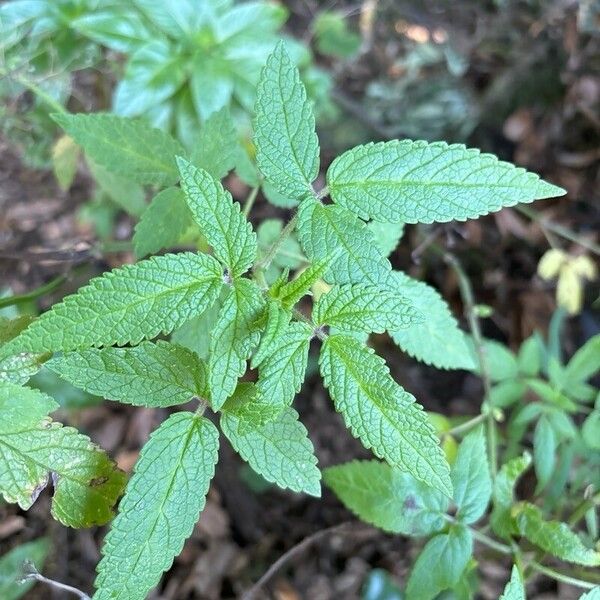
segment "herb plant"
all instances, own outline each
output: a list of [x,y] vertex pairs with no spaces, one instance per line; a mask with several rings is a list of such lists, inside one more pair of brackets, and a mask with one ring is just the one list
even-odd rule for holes
[[[66,525],[85,526],[106,522],[124,484],[124,476],[105,455],[78,432],[50,421],[53,400],[25,385],[30,374],[52,354],[46,365],[76,387],[109,399],[146,407],[186,406],[163,422],[145,444],[104,544],[94,599],[144,598],[178,554],[202,510],[218,457],[219,433],[207,410],[217,415],[221,431],[253,469],[280,487],[319,496],[321,476],[310,440],[291,403],[304,381],[311,342],[318,341],[320,376],[351,433],[385,463],[369,463],[374,483],[387,480],[413,486],[415,503],[425,497],[432,508],[397,529],[436,534],[429,555],[444,559],[456,546],[465,562],[470,554],[469,524],[481,517],[491,485],[481,435],[476,434],[464,441],[452,470],[425,411],[392,377],[386,364],[366,343],[369,333],[390,331],[405,350],[435,364],[473,363],[460,352],[467,343],[435,290],[393,270],[382,247],[396,244],[403,223],[427,223],[474,218],[513,204],[564,194],[561,189],[524,170],[461,145],[405,140],[359,146],[342,154],[328,167],[326,187],[316,191],[313,186],[321,168],[313,110],[296,67],[281,42],[267,60],[257,90],[254,128],[259,174],[280,194],[295,201],[298,209],[268,247],[260,251],[257,236],[241,207],[217,179],[224,174],[218,164],[229,148],[215,142],[212,156],[189,153],[167,133],[131,119],[108,115],[59,115],[55,119],[94,161],[108,170],[163,190],[163,212],[154,216],[163,228],[172,227],[169,205],[182,201],[203,238],[206,251],[169,253],[118,268],[95,279],[29,324],[5,323],[0,358],[1,393],[0,488],[6,499],[29,508],[53,472],[55,487],[52,513]],[[284,247],[288,255],[294,230],[303,255],[303,268],[290,278],[289,267],[269,272]],[[570,552],[591,564],[598,556],[571,538]],[[461,509],[449,531],[443,514],[452,497]],[[444,328],[443,346],[425,338],[433,320]],[[317,290],[310,314],[305,311],[311,290]],[[377,230],[387,231],[388,240],[375,240]],[[524,511],[537,523],[535,506]],[[442,571],[435,587],[447,587]],[[244,378],[249,365],[258,375]],[[328,471],[327,482],[333,485],[335,471]],[[422,335],[404,335],[415,327]],[[191,337],[199,352],[189,349]]]

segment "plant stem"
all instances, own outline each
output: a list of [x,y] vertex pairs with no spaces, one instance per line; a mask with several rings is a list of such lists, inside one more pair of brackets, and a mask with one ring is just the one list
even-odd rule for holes
[[565,227],[548,219],[537,211],[527,206],[521,205],[515,207],[520,213],[537,222],[541,227],[583,247],[600,256],[600,246],[592,241],[585,238]]
[[250,192],[244,203],[243,211],[243,215],[247,218],[254,204],[258,194],[260,187],[256,185]]
[[486,419],[488,415],[480,414],[459,425],[458,425],[443,433],[444,436],[454,435],[463,433],[471,429]]
[[298,217],[296,213],[286,225],[277,239],[271,246],[263,258],[257,262],[254,268],[255,271],[260,270],[264,271],[269,267],[284,241],[288,238],[296,226]]
[[571,585],[586,589],[592,589],[599,584],[595,583],[566,575],[544,566],[534,561],[528,564],[534,570],[558,581]]
[[28,293],[20,295],[15,295],[3,298],[0,298],[0,309],[9,306],[17,305],[25,303],[40,297],[56,289],[66,281],[67,277],[63,275],[57,277],[44,285]]
[[24,574],[21,581],[34,580],[46,584],[56,589],[64,592],[68,592],[75,595],[82,600],[91,600],[90,596],[77,588],[51,579],[44,576],[39,573],[31,561],[25,561],[23,565]]
[[484,534],[473,528],[469,527],[474,539],[494,550],[498,551],[500,553],[513,556],[513,552],[512,548],[507,545],[501,543],[494,540],[488,536]]
[[455,271],[457,275],[462,298],[465,305],[465,311],[473,337],[475,347],[479,364],[479,368],[483,383],[485,411],[487,424],[487,441],[492,479],[495,479],[497,472],[497,436],[495,418],[490,405],[491,381],[483,346],[483,338],[477,313],[475,307],[474,295],[470,281],[457,258],[450,253],[446,253],[443,258]]
[[583,518],[587,512],[589,510],[600,504],[600,492],[598,492],[589,498],[585,498],[575,509],[568,521],[569,526],[573,526]]

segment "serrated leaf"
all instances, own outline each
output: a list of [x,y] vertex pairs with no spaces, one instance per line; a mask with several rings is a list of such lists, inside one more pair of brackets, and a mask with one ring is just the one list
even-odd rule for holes
[[310,265],[305,269],[294,279],[280,286],[271,288],[272,295],[278,300],[285,309],[290,309],[303,297],[310,292],[310,290],[315,283],[320,280],[329,266],[333,261],[333,257],[329,257],[322,260],[318,260]]
[[524,587],[520,573],[516,565],[514,565],[511,572],[511,578],[506,586],[502,595],[499,600],[526,600]]
[[254,383],[248,382],[239,382],[234,392],[227,400],[221,410],[233,416],[237,419],[237,434],[244,435],[253,429],[257,428],[273,420],[280,414],[285,406],[266,401],[261,396],[259,389]]
[[175,156],[185,154],[182,146],[167,133],[151,127],[145,122],[109,114],[54,114],[53,118],[84,150],[96,163],[115,173],[126,176],[140,183],[153,184],[163,186],[172,185],[179,179],[175,161]]
[[259,365],[259,376],[257,385],[262,401],[276,405],[290,405],[301,387],[304,380],[307,366],[310,342],[313,336],[313,329],[305,323],[297,322],[292,322],[275,338],[266,351],[265,357]]
[[57,140],[52,149],[52,163],[54,174],[59,184],[60,188],[64,191],[69,189],[75,176],[80,153],[80,149],[70,136],[64,135]]
[[190,535],[202,509],[217,460],[219,437],[216,427],[207,419],[188,412],[180,412],[172,415],[155,431],[143,448],[111,529],[105,539],[102,559],[98,567],[95,600],[143,600],[151,589],[157,585],[163,572],[170,568],[174,557],[180,553],[184,542]]
[[402,238],[404,231],[404,223],[383,223],[376,221],[370,221],[367,226],[371,231],[382,253],[385,257],[389,257],[397,247],[399,242]]
[[211,398],[211,406],[215,411],[221,408],[228,397],[234,392],[238,378],[246,371],[246,362],[259,340],[260,335],[258,324],[264,301],[260,290],[253,281],[246,279],[239,279],[229,288],[217,320],[211,333],[209,364],[209,386]]
[[502,466],[494,482],[492,491],[493,501],[493,508],[490,520],[494,532],[501,537],[508,538],[512,535],[518,533],[511,513],[511,509],[515,501],[515,490],[518,479],[527,469],[531,463],[531,455],[526,453],[522,456],[513,458]]
[[600,600],[600,587],[596,587],[584,594],[578,599],[580,600]]
[[171,248],[175,246],[194,222],[181,188],[171,187],[160,192],[155,196],[142,214],[140,221],[136,224],[133,239],[134,248],[136,257],[140,258],[157,252],[164,248]]
[[404,391],[391,377],[384,361],[369,348],[351,337],[340,335],[332,335],[323,343],[319,361],[322,377],[335,403],[337,410],[342,414],[347,425],[355,436],[359,437],[366,448],[372,449],[377,456],[386,460],[389,464],[409,473],[417,479],[426,483],[448,495],[453,494],[448,465],[426,414],[410,394]]
[[250,429],[244,434],[239,434],[239,417],[223,411],[220,422],[222,430],[238,453],[248,462],[253,469],[269,481],[282,487],[320,497],[321,493],[320,484],[321,474],[316,465],[317,461],[312,444],[308,438],[307,431],[298,418],[298,413],[294,409],[287,407],[275,419],[265,424]]
[[0,350],[0,357],[6,356],[5,352],[22,352],[65,351],[105,345],[137,344],[143,339],[151,339],[161,333],[168,333],[207,308],[216,300],[222,285],[222,269],[215,259],[204,254],[182,253],[155,257],[116,269],[92,280],[75,294],[67,297],[35,321],[24,331]]
[[452,482],[454,489],[454,494],[453,498],[458,509],[457,518],[467,524],[474,523],[482,516],[486,509],[491,496],[492,487],[485,441],[482,429],[478,428],[466,436],[459,446],[457,456],[451,471]]
[[203,360],[207,360],[210,352],[210,333],[218,317],[221,307],[221,302],[218,298],[214,304],[202,313],[186,322],[172,333],[171,340],[179,345],[187,348],[193,351]]
[[263,329],[258,347],[252,358],[251,364],[252,368],[256,368],[266,358],[272,353],[271,346],[277,341],[280,336],[286,332],[291,319],[291,312],[283,309],[277,301],[271,300],[267,302],[267,308],[265,312],[265,325]]
[[319,169],[319,146],[315,128],[315,122],[311,104],[308,100],[304,86],[300,79],[299,73],[287,53],[283,42],[279,42],[275,49],[268,59],[257,88],[254,129],[257,152],[256,159],[261,172],[280,193],[290,198],[299,199],[313,193],[312,182],[316,179]]
[[330,284],[345,284],[350,283],[380,285],[386,285],[391,271],[391,264],[382,254],[371,232],[366,225],[350,212],[340,206],[330,205],[325,206],[314,200],[309,199],[302,202],[299,208],[297,228],[299,240],[305,253],[311,262],[327,259],[340,251],[339,257],[331,264],[324,278]]
[[578,536],[571,530],[567,524],[557,521],[545,521],[541,510],[536,506],[527,502],[523,502],[513,508],[519,532],[531,542],[545,551],[562,560],[576,564],[587,566],[600,566],[600,553],[586,547]]
[[16,502],[24,510],[30,508],[52,477],[54,489],[51,511],[55,519],[68,526],[75,527],[87,527],[104,524],[112,517],[114,507],[125,483],[125,476],[102,450],[91,443],[88,437],[51,419],[47,414],[59,407],[53,399],[39,391],[9,383],[0,383],[0,491],[7,502]]
[[425,536],[441,530],[445,523],[443,516],[449,505],[448,498],[440,492],[417,480],[410,475],[379,461],[355,461],[345,464],[327,468],[323,473],[324,480],[346,507],[363,520],[389,532],[412,536]]
[[207,367],[194,353],[187,349],[164,341],[144,342],[136,347],[91,349],[78,352],[70,352],[52,359],[47,365],[52,370],[70,383],[92,394],[109,399],[140,406],[157,407],[166,407],[185,403],[195,396],[207,399]]
[[215,255],[228,269],[231,276],[235,278],[246,272],[255,260],[257,248],[256,236],[251,225],[241,212],[239,203],[234,202],[229,192],[207,172],[194,166],[179,156],[177,160],[181,176],[181,184],[191,213],[213,250]]
[[239,149],[235,125],[226,107],[213,114],[203,123],[191,153],[191,162],[205,170],[216,179],[222,179],[235,165]]
[[320,296],[313,308],[312,318],[317,326],[328,325],[344,331],[353,330],[382,333],[386,330],[394,330],[408,327],[414,323],[419,323],[423,321],[422,315],[413,309],[412,304],[400,295],[375,286],[361,285],[352,285],[334,286],[330,291]]
[[400,272],[394,272],[389,281],[390,288],[410,301],[414,308],[425,315],[425,320],[419,324],[413,324],[407,329],[389,332],[395,343],[404,351],[415,358],[428,364],[445,369],[467,369],[474,368],[475,364],[469,350],[465,335],[459,328],[455,319],[451,313],[447,304],[436,290],[423,282],[415,280]]
[[[38,354],[22,352],[17,354],[0,359],[0,386],[4,381],[19,384],[24,384],[34,375],[39,371],[42,365],[47,358],[47,354]],[[14,338],[32,322],[35,318],[28,316],[23,316],[10,320],[0,316],[0,347]]]
[[35,583],[33,580],[25,581],[21,581],[23,576],[23,565],[25,561],[30,561],[37,568],[38,572],[42,570],[50,545],[48,538],[39,538],[33,541],[19,544],[4,554],[0,558],[0,597],[4,600],[17,600],[23,596],[32,588]]
[[563,195],[567,191],[541,180],[537,175],[498,159],[492,154],[481,154],[477,149],[468,149],[462,144],[405,140],[393,140],[388,142],[372,143],[351,149],[334,160],[327,172],[327,183],[333,201],[351,210],[362,218],[386,222],[427,223],[475,218],[521,202],[527,203],[537,199],[550,198]]
[[408,580],[406,590],[406,600],[433,600],[440,592],[456,585],[460,579],[472,554],[472,537],[470,531],[464,526],[452,526],[448,533],[435,535],[424,547],[414,565]]

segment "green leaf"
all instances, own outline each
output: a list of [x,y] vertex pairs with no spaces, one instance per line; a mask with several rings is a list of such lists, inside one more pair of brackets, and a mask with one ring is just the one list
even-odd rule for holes
[[[501,381],[512,380],[518,377],[519,373],[519,365],[516,357],[512,351],[503,344],[493,340],[483,339],[483,353],[485,357],[486,366],[492,381]],[[472,336],[468,336],[467,340],[470,347],[471,354],[476,365],[473,370],[479,374],[479,366],[477,358],[477,352],[475,347],[475,343]]]
[[217,320],[211,332],[209,366],[209,386],[211,397],[211,406],[215,411],[221,408],[228,397],[234,392],[238,378],[246,371],[246,362],[259,340],[258,322],[264,303],[260,289],[253,281],[246,279],[238,279],[228,290]]
[[522,343],[518,355],[518,364],[519,372],[524,375],[530,377],[537,376],[541,368],[542,354],[539,337],[534,334]]
[[175,162],[175,155],[183,155],[184,151],[180,144],[165,132],[151,127],[144,122],[108,114],[54,114],[53,118],[84,150],[94,161],[108,170],[143,183],[165,186],[174,184],[179,178]]
[[317,136],[315,132],[315,122],[311,104],[308,100],[297,69],[286,52],[284,43],[280,41],[268,59],[257,88],[254,125],[257,163],[261,171],[276,189],[285,196],[297,199],[313,194],[312,183],[317,177],[319,169],[319,148]]
[[459,581],[467,565],[472,553],[472,538],[468,529],[463,526],[453,526],[446,534],[439,534],[432,538],[425,546],[416,561],[409,577],[406,589],[406,600],[433,600],[442,591],[455,586]]
[[387,330],[394,330],[408,327],[414,323],[419,323],[423,321],[422,315],[413,309],[412,304],[403,297],[390,291],[382,290],[377,286],[357,285],[333,286],[328,293],[321,295],[314,306],[312,317],[317,326],[328,325],[345,331],[352,330],[381,333]]
[[326,485],[332,489],[345,506],[362,520],[389,532],[413,536],[424,536],[440,531],[445,523],[443,516],[449,505],[449,498],[408,474],[391,467],[387,463],[372,461],[355,461],[325,469],[323,475]]
[[207,367],[194,353],[187,349],[164,341],[144,342],[136,347],[92,349],[76,352],[70,352],[53,359],[46,365],[64,379],[85,391],[104,398],[140,406],[157,407],[166,407],[185,403],[195,396],[207,399]]
[[567,524],[557,521],[545,521],[541,510],[537,506],[523,501],[513,509],[520,534],[545,551],[562,560],[576,564],[593,567],[600,566],[600,553],[584,546],[577,534],[572,531]]
[[136,257],[141,258],[159,251],[164,248],[171,248],[175,246],[194,222],[182,190],[177,187],[169,187],[157,194],[142,214],[140,221],[136,224],[133,239],[134,248]]
[[536,489],[536,494],[545,488],[552,476],[555,468],[557,442],[554,430],[548,418],[543,414],[538,421],[534,430],[533,449],[533,458],[535,471],[538,481]]
[[313,336],[313,329],[305,323],[297,322],[292,322],[276,337],[265,352],[265,356],[259,364],[259,377],[257,385],[261,395],[262,401],[277,405],[290,405],[301,387],[304,380],[307,366],[310,342]]
[[320,497],[321,493],[320,482],[321,476],[312,444],[309,439],[305,428],[299,420],[297,412],[291,408],[285,408],[275,419],[265,424],[251,428],[241,435],[239,431],[239,417],[223,412],[220,422],[222,430],[235,449],[250,466],[267,480],[282,487]]
[[262,397],[256,384],[249,382],[239,382],[234,392],[227,400],[221,409],[237,419],[237,434],[243,435],[273,420],[280,414],[284,407],[280,404],[266,401]]
[[597,374],[600,369],[600,333],[590,339],[576,352],[567,365],[564,374],[564,388],[567,389],[571,386],[577,383],[584,382],[593,376]]
[[271,288],[271,295],[278,300],[285,309],[290,309],[303,297],[310,292],[313,285],[322,278],[332,261],[331,256],[325,259],[316,261],[305,269],[294,279],[280,286]]
[[362,218],[386,222],[425,223],[465,220],[497,211],[506,206],[513,206],[519,202],[528,203],[534,200],[564,195],[566,191],[542,180],[536,175],[502,161],[490,154],[484,154],[460,144],[404,140],[393,140],[388,142],[372,143],[349,150],[334,160],[327,172],[327,182],[333,201],[354,212]]
[[390,280],[390,287],[398,294],[410,301],[415,309],[425,315],[425,320],[421,323],[412,325],[407,329],[390,332],[394,342],[404,351],[415,358],[428,364],[445,369],[469,369],[474,368],[475,364],[468,347],[465,335],[459,328],[445,301],[435,289],[423,282],[415,280],[400,272],[394,272]]
[[210,56],[204,56],[194,64],[189,83],[195,110],[200,121],[206,120],[216,112],[229,105],[234,91],[234,81],[228,67],[220,61],[211,60]]
[[458,508],[457,518],[467,524],[476,522],[484,513],[491,497],[492,487],[485,441],[482,428],[478,428],[463,439],[459,447],[456,459],[452,467],[451,474],[454,491],[454,501]]
[[453,494],[448,465],[426,414],[410,394],[404,391],[391,377],[384,361],[369,348],[351,337],[340,335],[334,335],[327,338],[322,347],[319,361],[322,377],[335,403],[337,410],[342,414],[347,425],[355,436],[360,438],[365,447],[373,450],[376,456],[383,458],[391,465],[409,473],[417,479],[426,483],[448,495]]
[[229,192],[207,172],[194,166],[179,156],[177,160],[181,176],[181,185],[191,212],[200,229],[213,249],[215,255],[228,269],[231,276],[235,278],[247,271],[256,257],[257,246],[256,237],[251,225],[241,212],[239,203],[234,202]]
[[70,188],[76,173],[80,153],[80,149],[71,137],[64,135],[57,140],[52,149],[52,163],[54,174],[61,188],[64,192]]
[[[39,371],[47,356],[46,354],[39,354],[20,352],[20,353],[0,358],[0,386],[4,381],[19,384],[25,384],[34,375]],[[10,320],[0,316],[0,355],[1,353],[1,347],[13,339],[33,321],[33,317],[27,316],[23,316]]]
[[6,502],[17,503],[24,510],[30,508],[52,477],[54,489],[51,511],[54,518],[65,525],[78,528],[104,524],[112,517],[114,506],[125,484],[125,476],[108,457],[104,452],[90,442],[89,438],[68,427],[54,421],[46,415],[58,408],[58,404],[50,397],[36,390],[3,382],[0,386],[0,491]]
[[277,301],[270,299],[267,303],[267,308],[265,312],[265,326],[262,333],[258,347],[252,358],[251,365],[253,369],[259,365],[272,353],[271,346],[274,345],[281,336],[286,333],[291,319],[291,312],[283,309]]
[[376,242],[384,256],[389,257],[396,248],[404,233],[404,223],[383,223],[375,221],[371,221],[366,225],[371,231]]
[[526,600],[525,591],[520,573],[516,565],[514,565],[511,572],[511,578],[506,586],[502,595],[499,600]]
[[86,157],[91,173],[99,187],[117,206],[129,214],[135,217],[140,217],[147,208],[145,194],[142,186],[125,176],[117,174],[108,170]]
[[32,562],[39,572],[42,570],[50,546],[48,538],[39,538],[33,541],[20,544],[4,554],[0,558],[0,597],[4,600],[17,600],[23,596],[32,588],[35,583],[33,580],[20,582],[23,576],[23,566],[26,560]]
[[579,599],[580,600],[600,600],[600,587],[595,587],[587,593],[583,594]]
[[387,284],[391,270],[391,265],[381,252],[370,229],[350,212],[340,206],[330,205],[325,206],[315,200],[309,199],[302,202],[298,211],[298,237],[304,251],[311,262],[327,259],[339,251],[339,255],[332,263],[324,278],[329,283],[345,284],[350,283],[380,285]]
[[594,409],[588,416],[583,423],[581,432],[584,441],[588,448],[595,450],[600,450],[600,410]]
[[234,123],[227,108],[224,108],[212,114],[202,126],[193,147],[191,155],[191,162],[205,170],[213,177],[220,180],[235,166],[239,149],[237,134]]
[[492,494],[493,498],[493,508],[490,520],[493,531],[499,536],[507,539],[518,532],[511,513],[511,509],[515,501],[515,490],[518,479],[527,469],[531,463],[531,455],[526,453],[521,456],[512,459],[502,466],[494,482]]
[[207,308],[216,300],[222,285],[222,273],[220,265],[210,256],[191,253],[182,253],[154,257],[133,265],[127,265],[93,279],[76,293],[66,298],[35,321],[16,338],[0,350],[1,357],[10,351],[19,352],[66,351],[89,347],[118,344],[137,343],[146,338],[151,339],[161,333],[168,333]]
[[217,460],[219,437],[216,427],[207,419],[188,412],[180,412],[172,415],[154,432],[142,450],[124,497],[119,506],[119,513],[105,539],[102,559],[98,567],[95,600],[143,600],[151,589],[157,585],[163,572],[171,567],[173,560],[181,551],[185,540],[189,537],[205,504],[205,499]]
[[313,25],[314,29],[317,47],[318,51],[322,54],[345,58],[350,58],[358,52],[362,41],[361,36],[347,28],[347,15],[342,12],[325,10],[318,14]]
[[173,332],[171,336],[172,341],[195,352],[202,360],[207,360],[210,352],[210,333],[218,317],[221,307],[221,303],[219,298],[212,306],[199,315],[189,320]]

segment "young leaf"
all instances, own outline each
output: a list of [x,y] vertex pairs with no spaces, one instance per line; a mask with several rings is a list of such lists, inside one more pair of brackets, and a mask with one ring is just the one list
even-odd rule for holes
[[520,534],[524,536],[531,542],[547,552],[560,559],[576,564],[587,566],[600,566],[600,553],[584,546],[577,534],[572,531],[567,524],[556,521],[545,521],[541,510],[537,506],[523,501],[513,509]]
[[366,225],[371,231],[382,253],[385,257],[389,257],[396,248],[404,233],[404,223],[383,223],[376,221],[371,221]]
[[409,577],[406,589],[406,600],[433,600],[441,592],[456,585],[460,579],[472,554],[472,539],[471,534],[465,526],[452,526],[448,533],[435,535],[425,546],[416,561]]
[[24,510],[30,508],[52,477],[54,488],[51,512],[56,519],[65,525],[78,528],[105,524],[112,516],[114,506],[124,487],[125,476],[104,452],[90,442],[89,438],[79,433],[74,429],[53,421],[47,414],[58,408],[58,404],[51,398],[40,391],[3,382],[0,386],[0,492],[7,502],[16,502]]
[[265,326],[262,333],[259,345],[252,358],[251,365],[254,369],[264,361],[272,352],[271,347],[287,330],[292,316],[290,312],[283,309],[276,300],[270,300],[267,305]]
[[218,180],[222,179],[235,165],[239,149],[235,125],[226,107],[212,114],[203,124],[198,135],[191,153],[191,162],[205,170],[213,177]]
[[445,523],[443,516],[449,505],[448,498],[444,495],[409,475],[378,461],[355,461],[325,469],[323,475],[326,485],[332,489],[345,506],[361,519],[389,532],[412,536],[424,536],[440,531]]
[[475,522],[483,515],[490,499],[492,488],[492,483],[489,470],[485,441],[482,429],[478,428],[464,438],[459,447],[456,459],[452,467],[451,474],[454,491],[454,500],[458,508],[457,518],[467,524]]
[[[0,358],[0,385],[4,382],[9,382],[17,384],[25,384],[34,375],[39,371],[42,365],[47,358],[47,354],[39,354],[20,352],[18,354],[7,356],[4,358]],[[6,344],[13,339],[33,321],[33,317],[27,316],[23,316],[10,320],[0,316],[0,355],[2,345]]]
[[151,589],[156,586],[163,572],[170,568],[174,557],[180,553],[184,542],[189,537],[205,504],[205,499],[217,460],[219,437],[216,427],[207,419],[188,412],[180,412],[172,415],[154,432],[142,450],[124,497],[119,506],[119,513],[105,539],[103,557],[98,567],[95,600],[143,600]]
[[321,475],[316,465],[317,461],[312,444],[309,439],[305,428],[299,420],[297,412],[289,407],[281,411],[277,418],[265,424],[247,429],[244,434],[239,433],[239,417],[224,411],[220,420],[221,428],[235,449],[250,466],[267,480],[282,487],[320,497],[321,493],[320,483]]
[[499,536],[507,539],[518,532],[511,513],[511,509],[515,501],[514,492],[518,479],[531,463],[531,456],[527,452],[523,456],[514,458],[502,466],[494,482],[493,489],[493,508],[490,520],[493,531]]
[[52,370],[70,383],[92,394],[109,399],[141,406],[164,407],[185,403],[195,396],[207,398],[207,367],[191,350],[163,341],[156,342],[143,342],[136,347],[92,349],[67,353],[53,359],[46,365]]
[[260,170],[277,190],[285,196],[297,199],[313,194],[312,183],[317,177],[319,169],[319,146],[315,128],[315,121],[311,105],[307,98],[305,89],[298,72],[287,53],[283,42],[279,42],[275,49],[268,59],[257,88],[254,129],[257,152],[256,158]]
[[142,214],[140,221],[136,224],[133,239],[134,248],[136,257],[141,258],[155,253],[164,248],[170,248],[176,245],[189,228],[194,222],[183,193],[179,187],[169,187],[157,194]]
[[506,586],[502,595],[499,600],[526,600],[525,592],[521,576],[516,565],[514,565],[511,572],[511,578]]
[[272,294],[280,303],[285,309],[290,309],[304,296],[308,293],[313,285],[320,280],[332,261],[332,256],[322,260],[318,260],[305,269],[294,279],[284,284],[276,289],[272,288]]
[[475,218],[521,202],[528,203],[534,200],[564,195],[567,191],[541,180],[537,175],[499,160],[491,154],[484,154],[460,144],[404,140],[393,140],[388,142],[372,143],[351,149],[334,160],[327,172],[327,182],[333,201],[354,212],[362,218],[385,222],[428,223]]
[[425,315],[425,319],[422,323],[412,324],[409,328],[390,332],[391,336],[397,345],[411,356],[428,364],[445,369],[474,369],[475,363],[470,353],[464,334],[459,328],[446,303],[437,291],[425,283],[415,280],[400,272],[394,272],[389,281],[390,288],[396,293],[410,301],[415,309]]
[[144,122],[108,114],[54,114],[53,118],[84,150],[93,160],[110,171],[126,176],[140,183],[164,186],[171,185],[177,182],[178,174],[175,162],[175,156],[184,154],[183,147],[166,132],[153,128]]
[[209,386],[211,398],[211,406],[215,411],[220,409],[227,398],[233,393],[239,377],[245,372],[247,360],[259,340],[258,322],[264,303],[261,292],[253,281],[246,279],[238,279],[228,290],[217,320],[211,332],[209,366]]
[[290,405],[299,391],[304,380],[307,366],[310,342],[313,336],[313,329],[305,323],[294,322],[287,325],[284,331],[276,337],[272,344],[268,348],[266,356],[259,365],[259,377],[257,385],[262,401],[276,405]]
[[0,357],[19,352],[65,351],[105,345],[136,343],[171,331],[210,306],[216,299],[222,286],[222,269],[215,259],[204,254],[182,253],[153,257],[133,265],[127,265],[91,280],[89,284],[54,306],[35,321],[17,337],[0,349]]
[[391,270],[390,262],[382,255],[370,229],[350,212],[340,206],[330,205],[325,206],[315,200],[307,199],[302,202],[298,211],[298,237],[304,251],[311,262],[324,260],[340,252],[339,256],[331,263],[328,271],[323,277],[330,284],[345,284],[350,283],[380,285],[387,284]]
[[77,170],[77,166],[80,154],[80,149],[71,137],[64,135],[57,140],[52,149],[52,162],[54,174],[59,184],[60,188],[64,191],[68,190],[71,186]]
[[370,332],[382,333],[386,330],[394,330],[408,327],[414,323],[419,323],[423,321],[422,315],[414,310],[411,303],[401,296],[375,286],[359,285],[344,285],[333,287],[328,293],[321,295],[314,306],[312,317],[317,326],[328,325],[344,331],[354,330]]
[[233,201],[230,193],[206,171],[197,168],[179,156],[177,161],[181,176],[181,185],[191,212],[200,229],[213,249],[215,255],[228,269],[230,276],[235,278],[246,272],[256,257],[257,246],[256,237],[251,225],[240,211],[240,205]]
[[557,442],[555,432],[549,419],[543,414],[538,421],[534,430],[533,449],[533,456],[534,466],[538,482],[536,492],[537,493],[544,489],[552,477],[555,467]]
[[452,493],[449,469],[432,427],[425,413],[410,394],[404,391],[391,377],[384,361],[369,348],[351,337],[332,334],[323,344],[319,361],[322,377],[339,411],[355,436],[359,437],[366,448],[372,449],[377,456],[386,460],[389,464],[409,473],[417,479],[426,483],[448,495]]
[[265,424],[274,420],[282,411],[284,407],[283,405],[265,401],[262,397],[258,388],[254,383],[248,382],[239,382],[234,392],[227,400],[221,410],[234,417],[237,421],[237,434],[242,436]]
[[19,544],[4,554],[0,558],[0,597],[4,600],[17,600],[26,594],[35,584],[35,580],[22,581],[23,575],[23,565],[25,561],[29,561],[34,564],[38,571],[42,570],[50,546],[48,538],[39,538],[33,541]]

